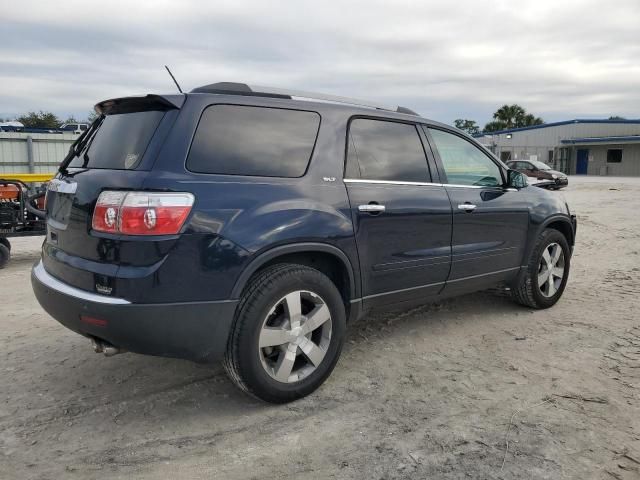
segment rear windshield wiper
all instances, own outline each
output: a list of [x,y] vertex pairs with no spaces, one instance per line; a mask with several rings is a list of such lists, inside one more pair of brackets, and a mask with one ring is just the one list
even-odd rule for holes
[[99,115],[86,131],[82,133],[78,139],[72,144],[67,155],[61,163],[58,170],[61,174],[67,174],[68,172],[67,168],[74,158],[80,155],[99,128],[105,117],[105,115]]
[[[88,153],[96,137],[96,134],[93,134],[91,138],[87,137],[86,144],[86,148],[84,148],[84,151],[82,168],[86,168],[90,160]],[[79,150],[78,154],[81,154],[79,153],[83,150]],[[96,130],[97,132],[97,127]]]

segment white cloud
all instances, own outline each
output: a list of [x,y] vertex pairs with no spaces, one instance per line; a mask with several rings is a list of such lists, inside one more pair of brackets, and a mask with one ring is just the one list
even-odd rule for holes
[[640,51],[637,29],[640,24],[640,3],[636,0],[621,0],[607,4],[590,0],[549,1],[441,2],[381,1],[199,2],[195,1],[21,2],[18,9],[13,1],[0,1],[0,30],[4,47],[0,51],[0,116],[36,109],[51,109],[62,115],[83,115],[100,99],[136,93],[173,91],[173,86],[162,65],[169,63],[184,89],[218,81],[237,81],[319,91],[408,106],[427,116],[450,123],[456,117],[474,118],[483,124],[500,104],[516,102],[547,120],[606,115],[640,116],[640,68],[636,62]]

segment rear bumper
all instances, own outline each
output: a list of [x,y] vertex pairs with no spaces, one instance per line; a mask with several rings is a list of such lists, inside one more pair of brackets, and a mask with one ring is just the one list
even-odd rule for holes
[[41,261],[32,268],[31,280],[34,292],[41,306],[56,320],[73,331],[85,336],[104,340],[117,347],[136,353],[160,356],[182,358],[197,361],[215,361],[224,354],[237,303],[235,300],[224,301],[150,304],[134,304],[124,299],[100,295],[75,288],[51,276],[45,269]]

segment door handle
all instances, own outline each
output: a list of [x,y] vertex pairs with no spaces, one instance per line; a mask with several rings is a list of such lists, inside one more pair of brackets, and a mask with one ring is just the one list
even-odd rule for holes
[[385,205],[375,204],[370,204],[359,205],[357,209],[361,212],[376,214],[377,213],[381,213],[385,211]]
[[458,209],[461,210],[468,212],[472,212],[478,207],[474,204],[466,203],[464,204],[460,204],[458,205]]

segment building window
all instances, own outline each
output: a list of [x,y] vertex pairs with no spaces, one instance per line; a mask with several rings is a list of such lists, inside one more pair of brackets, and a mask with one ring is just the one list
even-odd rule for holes
[[500,153],[500,157],[503,162],[506,162],[511,160],[511,152],[509,151],[503,151]]
[[608,149],[607,152],[607,163],[621,163],[623,150],[621,149]]

